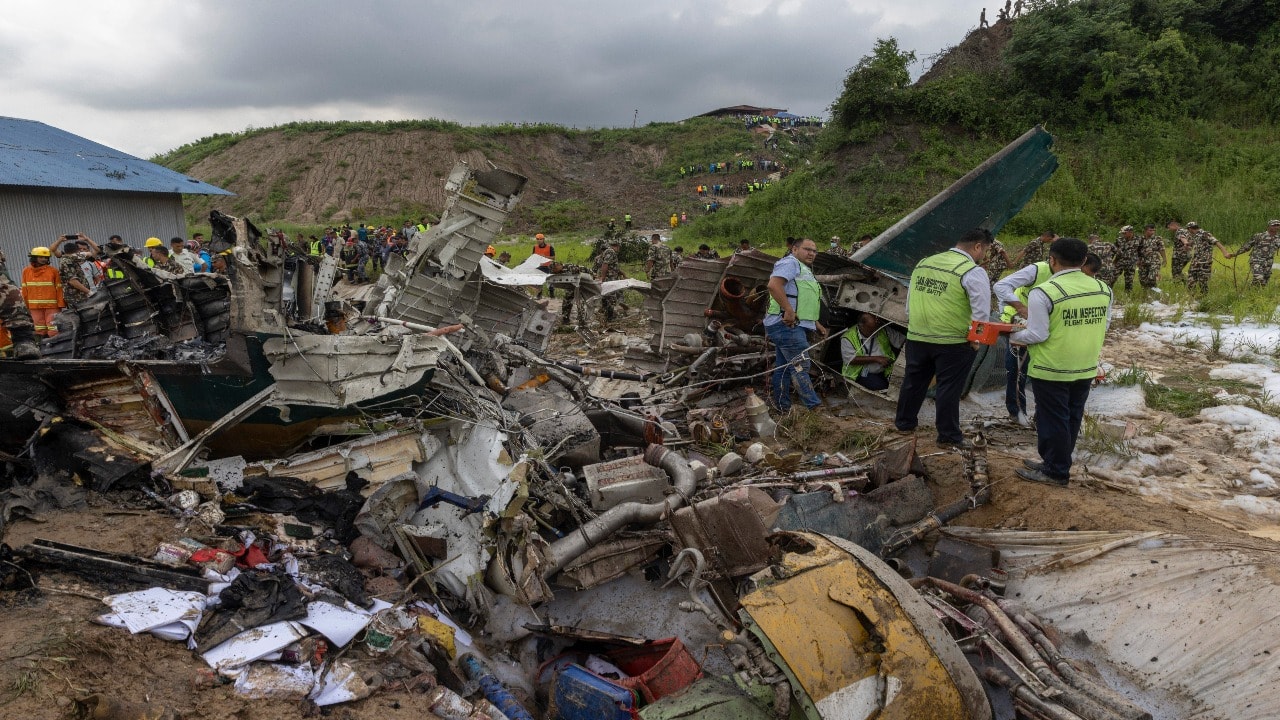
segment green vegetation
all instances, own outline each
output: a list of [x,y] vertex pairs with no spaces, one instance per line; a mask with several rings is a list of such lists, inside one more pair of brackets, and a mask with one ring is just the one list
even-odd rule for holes
[[[1267,414],[1280,417],[1280,403],[1257,384],[1236,380],[1209,377],[1204,373],[1185,372],[1153,378],[1148,371],[1136,365],[1113,374],[1108,381],[1112,386],[1140,386],[1143,391],[1145,403],[1149,408],[1166,412],[1181,418],[1195,417],[1204,409],[1227,404],[1243,405]],[[1097,438],[1098,444],[1106,444],[1106,438]],[[1087,421],[1084,436],[1090,437]]]
[[576,199],[570,199],[536,206],[532,211],[538,227],[549,233],[565,232],[585,225],[592,215],[591,208],[584,201]]
[[1086,456],[1094,458],[1106,456],[1125,457],[1132,457],[1134,453],[1127,443],[1120,434],[1094,416],[1086,413],[1084,416],[1077,448],[1079,452]]

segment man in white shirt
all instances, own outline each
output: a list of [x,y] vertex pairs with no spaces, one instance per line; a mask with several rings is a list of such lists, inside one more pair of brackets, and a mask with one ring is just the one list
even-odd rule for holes
[[181,238],[175,237],[170,240],[172,258],[180,265],[181,265],[186,273],[190,274],[194,272],[195,262],[195,258],[194,254],[187,251],[185,247],[185,241]]

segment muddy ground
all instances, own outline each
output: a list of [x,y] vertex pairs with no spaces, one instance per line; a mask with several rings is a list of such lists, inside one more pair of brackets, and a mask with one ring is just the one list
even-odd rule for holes
[[[298,718],[305,708],[296,701],[246,700],[228,685],[211,684],[205,663],[181,644],[93,624],[92,619],[107,609],[98,598],[118,589],[50,572],[40,578],[39,592],[0,593],[0,717],[37,720],[74,717],[73,700],[96,694],[149,707],[147,718],[164,709],[191,720]],[[1198,493],[1156,493],[1118,458],[1096,458],[1092,464],[1109,468],[1094,472],[1088,463],[1078,465],[1069,488],[1048,487],[1019,480],[1013,473],[1023,459],[1035,457],[1035,432],[993,417],[986,431],[993,492],[991,503],[964,516],[957,524],[997,528],[1048,530],[1161,530],[1252,545],[1274,543],[1245,534],[1264,535],[1275,525],[1246,514],[1224,511],[1201,482]],[[36,521],[18,518],[5,529],[4,542],[17,547],[38,537],[115,552],[144,555],[153,553],[158,543],[182,536],[172,516],[145,507],[145,498],[127,491],[104,496],[91,493],[85,509],[52,513]],[[1212,474],[1214,463],[1248,462],[1204,439],[1201,424],[1149,410],[1129,411],[1142,437],[1169,439],[1148,444],[1172,457],[1174,465],[1159,472]],[[322,716],[353,720],[432,717],[422,693],[388,687],[364,700],[324,709]],[[934,447],[931,432],[923,431],[917,440],[938,505],[958,499],[968,491],[959,454]],[[1117,330],[1108,346],[1108,359],[1122,368],[1140,354],[1144,364],[1167,371],[1207,362],[1201,353],[1149,346]],[[824,426],[840,432],[859,430],[890,444],[904,440],[888,431],[889,404],[859,401],[865,412],[845,417],[826,416]],[[594,334],[585,340],[575,333],[560,333],[553,344],[566,357],[589,357],[620,368],[622,349]],[[635,313],[621,325],[633,336],[642,334],[643,321]]]

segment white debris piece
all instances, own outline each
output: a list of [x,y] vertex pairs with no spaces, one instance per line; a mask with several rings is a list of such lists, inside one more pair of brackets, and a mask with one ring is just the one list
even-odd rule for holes
[[180,639],[185,639],[199,623],[207,598],[203,593],[188,591],[175,591],[160,587],[108,596],[102,601],[113,609],[113,614],[132,635],[177,623],[187,628],[187,632]]
[[283,621],[262,626],[243,632],[227,640],[204,653],[201,657],[213,668],[219,671],[244,665],[274,653],[307,636],[308,632],[304,626],[292,621]]

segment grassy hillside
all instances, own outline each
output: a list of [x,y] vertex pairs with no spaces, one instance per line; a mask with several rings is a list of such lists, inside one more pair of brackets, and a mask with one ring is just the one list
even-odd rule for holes
[[553,125],[469,127],[443,121],[299,123],[203,138],[152,160],[234,191],[237,198],[190,198],[187,207],[190,223],[200,224],[211,208],[251,217],[265,225],[304,228],[339,222],[380,222],[425,217],[432,220],[444,204],[443,178],[458,159],[483,168],[493,163],[530,177],[527,193],[507,228],[516,233],[539,231],[558,233],[602,228],[610,220],[631,212],[636,228],[662,227],[673,212],[695,214],[702,210],[694,189],[706,177],[681,177],[680,166],[765,158],[789,166],[802,163],[813,146],[805,131],[779,136],[777,149],[765,149],[762,129],[750,129],[738,120],[696,118],[678,123],[657,123],[634,129],[576,130]]
[[1082,237],[1092,232],[1113,238],[1121,225],[1195,219],[1229,245],[1238,245],[1280,213],[1275,199],[1280,188],[1280,73],[1280,3],[1270,0],[1038,0],[1019,18],[972,32],[961,44],[942,53],[922,79],[912,84],[908,69],[915,56],[890,39],[881,41],[847,76],[811,169],[788,178],[775,194],[753,199],[742,208],[686,230],[699,237],[811,235],[878,232],[1033,125],[1041,122],[1056,136],[1061,168],[1004,232],[1015,247],[1043,229]]
[[[832,121],[820,132],[778,133],[778,150],[765,150],[763,130],[749,130],[737,121],[700,118],[633,129],[577,130],[552,125],[472,127],[436,120],[375,123],[300,123],[204,138],[156,160],[232,190],[238,198],[192,200],[187,211],[196,224],[212,206],[274,226],[307,228],[328,223],[432,218],[444,203],[441,181],[455,160],[509,167],[531,178],[528,194],[507,228],[515,236],[542,231],[590,238],[609,220],[631,212],[637,229],[664,227],[671,213],[687,212],[693,221],[675,231],[676,242],[692,250],[702,241],[726,249],[745,237],[758,246],[780,247],[785,236],[848,237],[881,231],[1033,125],[1041,122],[1056,136],[1060,170],[1005,229],[1003,239],[1015,248],[1045,228],[1066,235],[1113,237],[1123,224],[1197,220],[1230,246],[1237,246],[1280,212],[1280,129],[1280,1],[1276,0],[1032,0],[1021,17],[973,32],[958,45],[940,54],[922,78],[913,84],[907,69],[916,56],[887,38],[853,68],[831,106]],[[680,177],[680,166],[755,157],[775,160],[790,170],[782,181],[744,199],[730,198],[717,214],[705,214],[693,189],[698,183],[723,181],[713,176]]]

